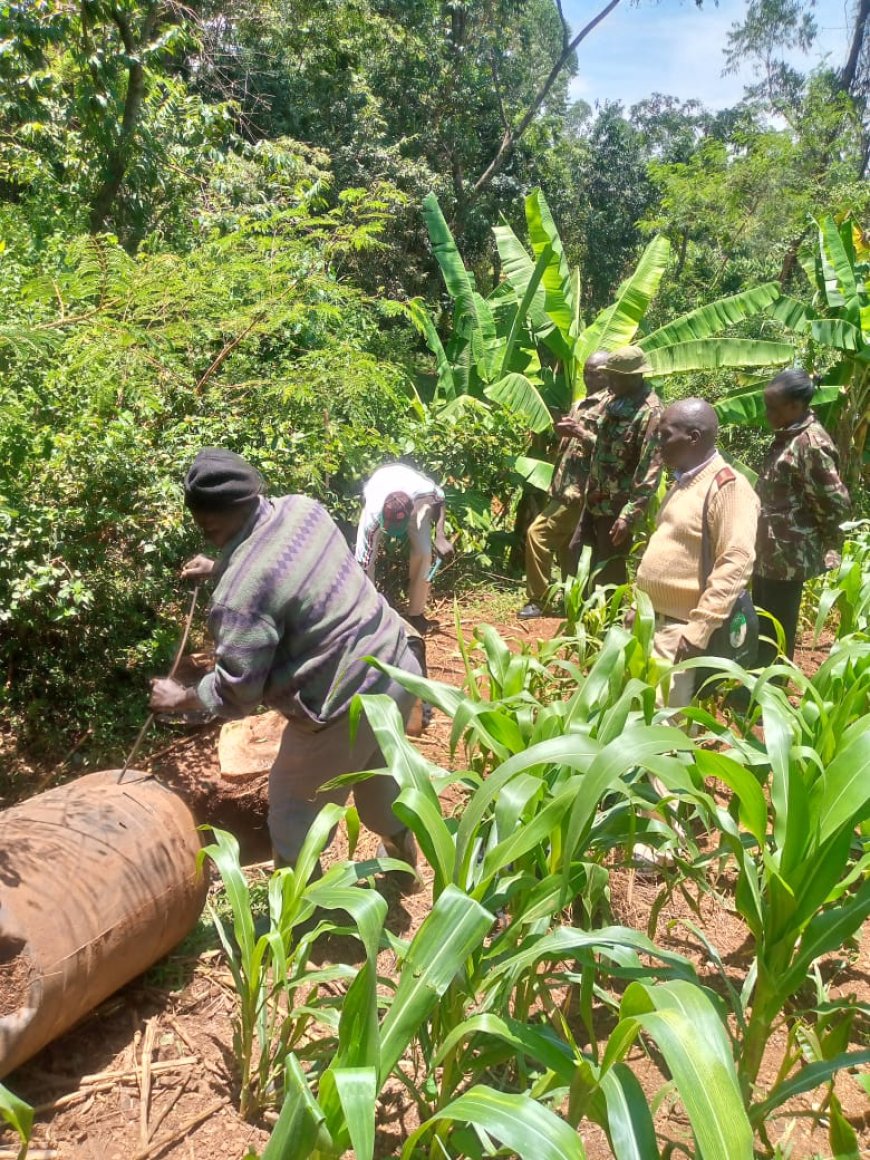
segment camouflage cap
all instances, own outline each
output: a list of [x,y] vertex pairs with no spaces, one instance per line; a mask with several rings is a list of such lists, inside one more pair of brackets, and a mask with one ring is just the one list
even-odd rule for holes
[[607,373],[622,375],[639,375],[652,372],[652,367],[645,353],[638,345],[628,345],[610,354],[606,364]]

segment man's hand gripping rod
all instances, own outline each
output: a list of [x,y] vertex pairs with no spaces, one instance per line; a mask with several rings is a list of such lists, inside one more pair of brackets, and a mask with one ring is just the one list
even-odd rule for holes
[[[193,590],[191,602],[182,637],[169,676],[169,680],[175,676],[186,646],[196,606],[200,585],[196,584]],[[140,730],[130,752],[125,761],[118,780],[119,784],[124,781],[127,772],[137,754],[145,735],[156,717],[152,711],[147,718]]]

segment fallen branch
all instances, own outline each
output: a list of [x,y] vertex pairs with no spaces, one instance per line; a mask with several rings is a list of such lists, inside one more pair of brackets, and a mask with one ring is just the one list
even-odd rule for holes
[[[87,1098],[95,1092],[110,1090],[119,1084],[126,1082],[137,1082],[139,1078],[139,1070],[134,1068],[85,1076],[80,1081],[80,1086],[77,1090],[35,1107],[34,1112],[38,1114],[55,1111]],[[168,1073],[186,1067],[190,1067],[200,1062],[197,1056],[185,1056],[175,1060],[159,1061],[151,1064],[151,1075]]]
[[151,1134],[149,1130],[148,1122],[153,1060],[153,1049],[156,1032],[157,1016],[147,1021],[141,1058],[140,1095],[140,1143],[143,1148],[149,1144]]
[[168,1115],[176,1105],[181,1097],[187,1090],[194,1073],[189,1071],[184,1078],[181,1085],[175,1090],[164,1108],[158,1114],[154,1119],[150,1127],[150,1135],[152,1139]]

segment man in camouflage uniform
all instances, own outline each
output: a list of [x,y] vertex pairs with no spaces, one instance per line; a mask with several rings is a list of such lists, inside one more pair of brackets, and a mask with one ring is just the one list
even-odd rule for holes
[[570,547],[571,540],[581,514],[590,459],[596,436],[598,420],[606,393],[607,379],[605,367],[609,355],[601,350],[589,356],[583,368],[583,376],[587,394],[573,406],[569,414],[555,423],[556,432],[562,437],[550,491],[550,501],[528,529],[525,554],[528,602],[518,613],[519,619],[529,619],[542,616],[545,597],[549,584],[554,553],[558,557],[563,579],[573,571],[576,558]]
[[603,403],[597,438],[591,458],[584,513],[572,543],[592,546],[592,566],[599,569],[594,583],[601,586],[626,583],[626,558],[632,546],[634,531],[643,520],[658,485],[661,471],[656,435],[661,406],[659,399],[642,377],[652,369],[643,350],[636,346],[627,346],[610,355],[606,364],[609,390]]
[[[850,516],[851,498],[838,473],[838,455],[832,441],[808,405],[815,388],[804,370],[796,368],[780,373],[764,390],[765,410],[774,435],[756,484],[761,510],[758,526],[752,594],[755,606],[775,617],[783,625],[787,657],[793,657],[804,581],[834,565],[842,537],[839,524]],[[761,663],[768,664],[775,660],[776,648],[762,640],[759,653]],[[762,622],[762,635],[773,636],[770,624]]]

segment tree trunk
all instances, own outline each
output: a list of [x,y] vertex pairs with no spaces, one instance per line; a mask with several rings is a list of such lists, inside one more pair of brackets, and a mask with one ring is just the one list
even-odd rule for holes
[[555,82],[578,46],[611,11],[619,4],[621,0],[611,0],[570,40],[566,39],[561,53],[552,67],[550,72],[529,105],[516,128],[506,127],[504,135],[495,156],[468,194],[468,201],[473,200],[482,190],[488,186],[496,174],[501,170],[511,154],[516,143],[525,132],[546,99]]
[[141,58],[142,49],[152,35],[158,14],[158,6],[154,2],[146,13],[138,45],[134,37],[127,15],[116,9],[112,9],[112,18],[118,30],[128,61],[128,81],[121,124],[116,145],[108,153],[103,172],[103,178],[91,204],[89,226],[92,233],[102,233],[111,214],[129,166],[141,113],[145,90],[145,73]]

